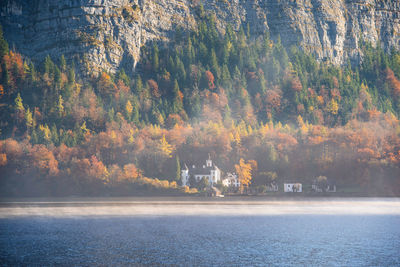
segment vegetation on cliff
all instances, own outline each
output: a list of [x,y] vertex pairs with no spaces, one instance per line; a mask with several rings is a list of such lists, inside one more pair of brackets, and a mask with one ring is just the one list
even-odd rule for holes
[[360,187],[367,191],[400,193],[400,127],[398,119],[400,115],[400,52],[394,51],[389,55],[365,42],[363,46],[364,57],[360,65],[340,67],[316,60],[295,47],[284,48],[279,40],[271,41],[267,32],[262,36],[251,36],[247,26],[236,32],[228,27],[224,35],[218,32],[212,17],[204,14],[196,32],[178,33],[170,47],[160,47],[155,43],[144,47],[137,74],[127,75],[122,68],[117,74],[103,72],[97,76],[78,78],[73,67],[62,56],[58,59],[47,57],[42,64],[37,66],[16,52],[9,49],[6,41],[0,35],[0,116],[1,130],[0,153],[1,193],[10,195],[33,194],[95,194],[112,191],[130,193],[157,188],[189,192],[188,188],[178,189],[179,168],[184,161],[198,161],[210,154],[225,171],[233,171],[241,159],[253,162],[251,186],[267,185],[274,176],[280,179],[297,177],[305,182],[323,174],[341,185]]

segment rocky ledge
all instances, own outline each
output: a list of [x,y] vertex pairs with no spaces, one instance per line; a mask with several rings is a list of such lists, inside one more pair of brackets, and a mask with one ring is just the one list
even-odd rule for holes
[[10,45],[23,54],[37,61],[41,61],[48,54],[54,57],[64,54],[67,59],[74,60],[75,64],[83,71],[97,72],[104,69],[113,72],[122,66],[128,71],[134,71],[140,56],[141,47],[152,41],[168,44],[178,28],[185,31],[195,28],[199,19],[199,5],[203,4],[205,12],[215,14],[217,26],[222,33],[229,23],[237,30],[242,23],[249,23],[251,31],[254,35],[260,34],[268,28],[273,39],[279,36],[285,45],[299,45],[307,52],[315,54],[319,60],[327,60],[337,64],[343,64],[349,58],[358,62],[361,56],[359,47],[361,39],[382,45],[387,51],[400,47],[400,2],[391,0],[252,0],[245,1],[233,0],[60,0],[4,0],[0,5],[0,21]]

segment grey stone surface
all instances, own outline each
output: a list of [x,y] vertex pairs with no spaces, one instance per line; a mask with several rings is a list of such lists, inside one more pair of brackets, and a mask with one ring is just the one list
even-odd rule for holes
[[349,58],[357,61],[361,57],[359,48],[360,38],[376,44],[379,42],[387,51],[400,47],[400,1],[396,0],[251,0],[245,1],[233,0],[61,0],[2,0],[0,6],[0,21],[10,45],[23,54],[37,61],[41,60],[48,54],[55,58],[63,54],[68,60],[73,60],[82,72],[97,72],[103,69],[113,72],[121,66],[128,71],[134,71],[140,56],[140,48],[148,42],[153,41],[168,44],[178,27],[186,30],[194,28],[199,20],[198,3],[202,2],[206,11],[215,14],[217,28],[223,33],[229,23],[237,31],[241,22],[249,23],[254,34],[262,33],[265,29],[269,29],[273,39],[279,35],[285,45],[300,45],[305,51],[315,54],[319,60],[327,60],[337,64],[342,64]]

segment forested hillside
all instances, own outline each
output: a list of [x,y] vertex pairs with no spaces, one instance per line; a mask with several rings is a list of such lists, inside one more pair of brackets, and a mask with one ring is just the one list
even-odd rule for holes
[[267,31],[262,36],[250,36],[249,23],[237,32],[228,27],[224,34],[217,31],[213,17],[203,12],[197,30],[190,32],[177,32],[174,40],[167,45],[152,43],[142,47],[142,57],[135,74],[127,73],[121,68],[115,75],[104,70],[100,75],[84,76],[75,73],[75,67],[62,56],[55,58],[46,57],[41,64],[36,64],[9,48],[1,33],[0,50],[0,123],[1,131],[0,152],[0,182],[2,195],[143,194],[150,192],[178,194],[184,192],[195,192],[195,189],[179,188],[180,168],[185,163],[202,161],[209,153],[223,171],[233,171],[241,159],[250,164],[252,171],[251,187],[266,185],[275,179],[295,178],[307,183],[324,174],[343,188],[357,188],[361,191],[382,194],[400,194],[400,52],[385,53],[378,45],[375,49],[368,42],[362,45],[364,57],[359,64],[336,66],[329,63],[316,61],[313,55],[304,53],[296,47],[284,47],[279,40],[271,40]]

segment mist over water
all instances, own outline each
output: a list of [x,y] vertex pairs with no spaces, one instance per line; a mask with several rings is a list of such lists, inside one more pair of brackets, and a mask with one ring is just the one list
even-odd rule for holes
[[283,215],[291,215],[295,214],[302,215],[312,214],[317,215],[400,215],[400,199],[396,198],[376,198],[332,199],[319,199],[283,200],[272,200],[268,201],[256,199],[241,199],[223,200],[215,199],[211,200],[176,198],[160,198],[146,199],[124,198],[118,198],[114,199],[89,199],[59,200],[53,201],[49,199],[30,201],[4,201],[0,203],[0,218],[19,216],[75,217],[76,216],[147,216],[151,215],[162,216],[260,216]]
[[257,199],[192,199],[182,198],[124,199],[91,199],[4,201],[0,203],[0,265],[38,265],[97,266],[101,265],[124,266],[304,266],[400,266],[400,199],[319,199],[283,200],[268,201]]

